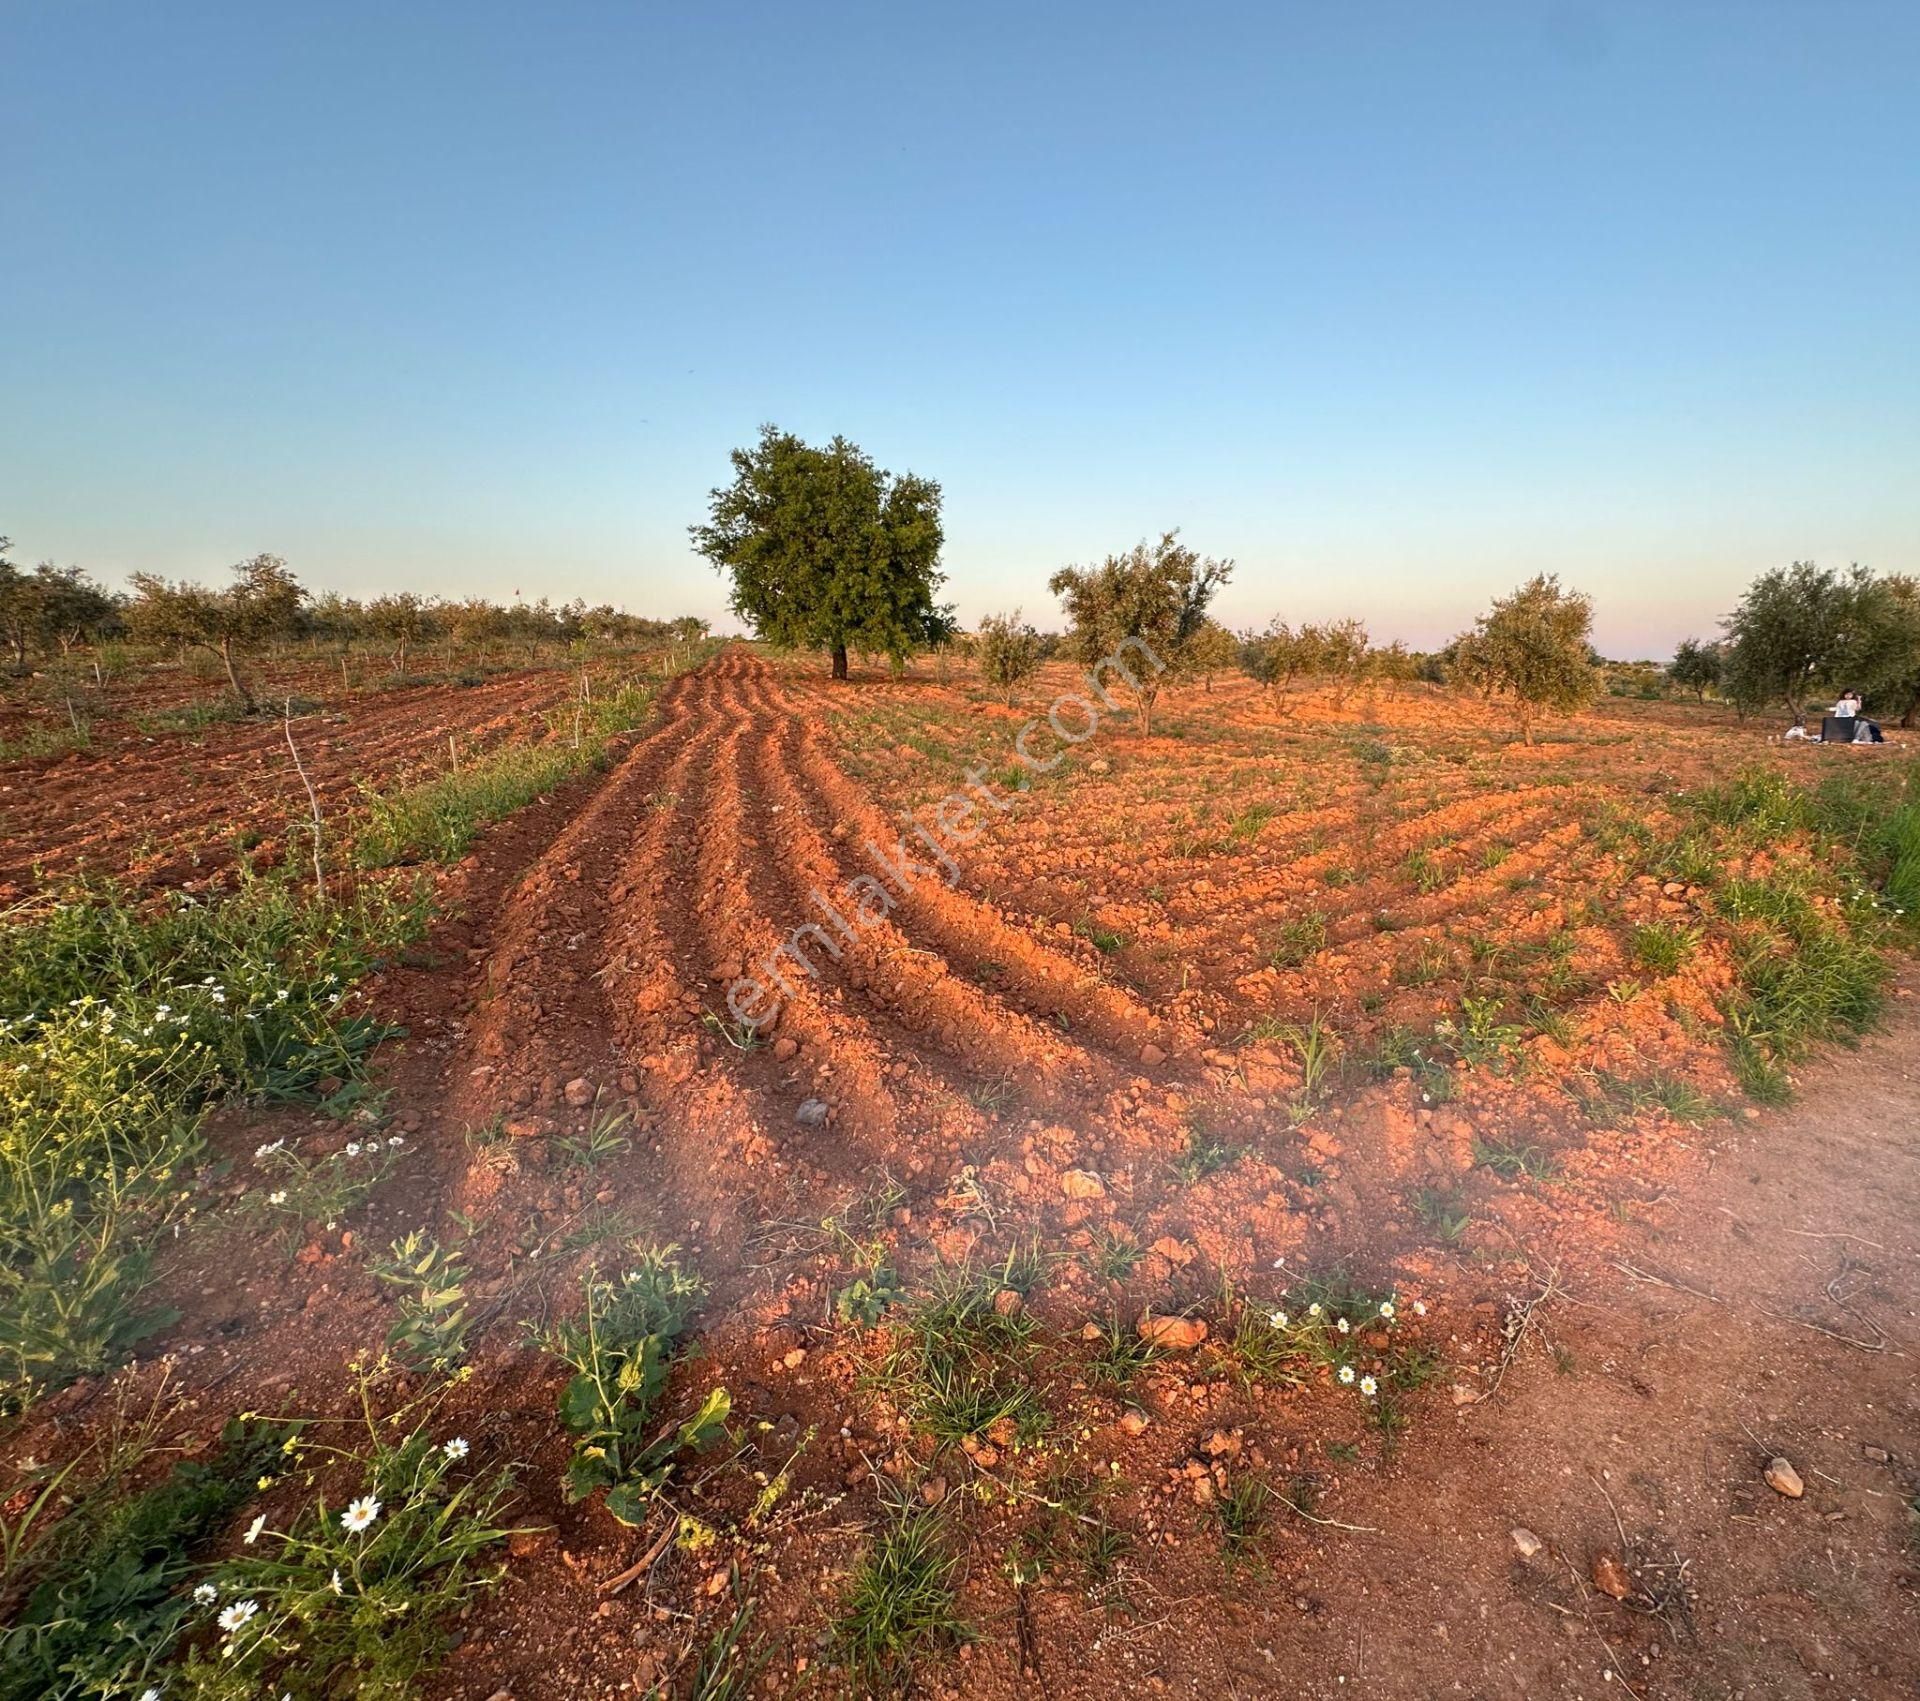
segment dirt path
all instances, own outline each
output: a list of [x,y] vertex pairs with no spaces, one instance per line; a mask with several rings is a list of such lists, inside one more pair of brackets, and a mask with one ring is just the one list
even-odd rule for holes
[[[1624,1694],[1681,1698],[1913,1697],[1920,1685],[1920,1409],[1920,1010],[1912,975],[1891,1021],[1862,1048],[1808,1070],[1795,1108],[1736,1125],[1674,1215],[1622,1255],[1641,1277],[1612,1268],[1570,1278],[1571,1296],[1539,1313],[1555,1354],[1530,1347],[1493,1400],[1454,1417],[1454,1435],[1410,1448],[1407,1474],[1345,1504],[1343,1517],[1387,1532],[1328,1544],[1300,1581],[1292,1610],[1244,1612],[1250,1647],[1230,1661],[1242,1695],[1519,1698]],[[1638,1585],[1675,1603],[1661,1616],[1641,1597],[1619,1606],[1584,1585],[1594,1555],[1623,1551],[1622,1527]],[[1786,1455],[1807,1485],[1799,1501],[1777,1495],[1761,1479],[1771,1454]],[[1530,1563],[1519,1559],[1510,1532],[1521,1525],[1551,1545]]]

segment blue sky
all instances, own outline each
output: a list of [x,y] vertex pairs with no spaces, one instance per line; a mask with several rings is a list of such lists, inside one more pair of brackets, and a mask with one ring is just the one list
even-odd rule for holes
[[1219,611],[1233,624],[1357,611],[1382,635],[1437,642],[1522,575],[1548,569],[1594,594],[1608,653],[1660,653],[1728,608],[1754,571],[1800,556],[1920,570],[1920,6],[1823,3],[1276,6],[201,5],[1,0],[0,526],[22,557],[216,578],[230,560],[272,549],[317,587],[605,598],[642,611],[721,613],[724,587],[685,542],[733,448],[767,419],[812,437],[847,432],[884,464],[938,477],[946,492],[948,589],[965,617],[1019,603],[1042,625],[1056,619],[1045,576],[1170,526],[1239,568]]

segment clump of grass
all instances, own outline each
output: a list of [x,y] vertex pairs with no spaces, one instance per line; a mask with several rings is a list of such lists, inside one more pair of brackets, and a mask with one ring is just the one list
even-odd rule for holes
[[1175,1180],[1184,1185],[1191,1185],[1229,1167],[1244,1155],[1244,1148],[1218,1139],[1199,1124],[1189,1126],[1185,1148],[1171,1161],[1170,1170]]
[[961,1560],[951,1546],[942,1514],[904,1502],[896,1507],[855,1571],[847,1604],[832,1631],[832,1645],[837,1657],[866,1683],[897,1686],[919,1658],[956,1648],[971,1638],[971,1628],[958,1616],[956,1586]]
[[1106,926],[1090,915],[1085,915],[1075,922],[1073,931],[1079,936],[1086,939],[1104,954],[1113,954],[1125,948],[1129,941],[1125,934]]
[[1298,968],[1326,947],[1328,935],[1328,916],[1322,912],[1315,911],[1291,918],[1282,925],[1276,945],[1267,957],[1269,966],[1277,969]]
[[595,759],[599,750],[556,742],[512,745],[437,778],[393,794],[368,794],[368,817],[355,837],[353,859],[360,868],[381,868],[432,861],[451,862],[463,855],[481,829],[514,813]]
[[996,1302],[1005,1285],[998,1276],[961,1270],[942,1272],[928,1296],[909,1307],[893,1326],[895,1339],[879,1370],[879,1382],[905,1407],[915,1423],[945,1446],[989,1437],[996,1445],[1033,1442],[1047,1428],[1049,1416],[1032,1381],[1033,1323],[1025,1309]]
[[1096,1274],[1109,1281],[1123,1281],[1130,1275],[1144,1255],[1144,1249],[1124,1230],[1117,1227],[1101,1226],[1093,1231],[1090,1244],[1081,1255],[1083,1262]]
[[596,1116],[585,1130],[578,1135],[560,1138],[556,1143],[559,1150],[568,1160],[592,1173],[602,1164],[626,1152],[632,1144],[624,1131],[631,1120],[630,1113],[623,1108]]
[[1444,1018],[1435,1024],[1435,1039],[1458,1059],[1472,1066],[1505,1066],[1518,1051],[1523,1035],[1520,1026],[1500,1020],[1505,1003],[1497,996],[1477,997],[1467,993],[1460,998],[1460,1019]]
[[1552,1181],[1558,1173],[1553,1157],[1542,1148],[1528,1144],[1510,1143],[1495,1137],[1475,1137],[1473,1145],[1474,1163],[1507,1180],[1529,1179],[1540,1182]]
[[1666,923],[1652,923],[1635,928],[1631,942],[1632,954],[1639,964],[1657,974],[1670,975],[1677,972],[1691,957],[1699,942],[1699,930]]
[[1430,1187],[1421,1187],[1413,1196],[1414,1208],[1424,1223],[1445,1242],[1456,1243],[1462,1238],[1472,1223],[1471,1213],[1456,1194]]
[[1229,1563],[1236,1565],[1257,1557],[1260,1543],[1271,1525],[1273,1492],[1266,1482],[1256,1477],[1247,1476],[1214,1495],[1213,1504]]
[[1127,1385],[1158,1358],[1158,1348],[1114,1314],[1109,1314],[1107,1320],[1099,1326],[1099,1337],[1085,1365],[1085,1373],[1091,1382],[1117,1387]]
[[1255,1301],[1251,1296],[1242,1295],[1233,1306],[1233,1334],[1219,1343],[1219,1354],[1227,1361],[1236,1379],[1245,1384],[1259,1384],[1266,1387],[1297,1386],[1302,1382],[1303,1356],[1288,1327],[1278,1320],[1287,1315],[1282,1309]]

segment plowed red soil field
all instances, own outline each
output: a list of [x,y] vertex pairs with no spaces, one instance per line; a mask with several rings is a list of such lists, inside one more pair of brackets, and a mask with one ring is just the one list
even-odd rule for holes
[[[263,866],[281,860],[289,820],[306,820],[310,805],[287,742],[287,725],[270,711],[256,718],[212,722],[194,732],[142,732],[122,719],[97,724],[91,749],[51,758],[0,761],[0,902],[84,870],[157,885],[187,885],[217,879],[236,857],[247,856]],[[445,770],[454,759],[470,760],[509,742],[537,741],[551,735],[543,717],[578,689],[574,672],[549,668],[498,675],[469,687],[436,683],[339,694],[336,677],[310,669],[271,682],[334,695],[305,701],[291,721],[292,736],[325,815],[336,821],[355,806],[365,788],[391,789]],[[141,713],[155,713],[174,692],[142,690]]]
[[[1623,832],[1740,765],[1855,760],[1852,751],[1785,752],[1710,710],[1606,707],[1521,746],[1494,712],[1422,690],[1275,704],[1238,685],[1163,700],[1152,737],[1115,713],[1045,774],[1021,767],[1015,740],[1073,680],[1063,669],[1021,710],[924,679],[851,681],[739,645],[663,688],[653,719],[614,759],[492,830],[441,883],[445,920],[366,1000],[409,1033],[385,1049],[379,1078],[410,1155],[355,1226],[314,1239],[288,1267],[250,1245],[217,1276],[183,1263],[164,1285],[184,1320],[157,1343],[185,1412],[339,1410],[347,1358],[383,1337],[392,1315],[362,1260],[408,1227],[462,1225],[479,1292],[476,1373],[455,1398],[477,1456],[526,1464],[507,1583],[475,1606],[429,1694],[470,1699],[687,1695],[707,1640],[751,1597],[756,1695],[882,1693],[846,1672],[831,1636],[853,1569],[898,1500],[939,1508],[971,1639],[897,1679],[924,1696],[1897,1697],[1920,1685],[1914,1542],[1917,1030],[1904,992],[1864,1054],[1805,1070],[1798,1109],[1758,1111],[1739,1092],[1719,1024],[1732,946],[1685,874],[1650,876],[1617,854]],[[710,1287],[671,1406],[729,1389],[737,1443],[676,1480],[681,1542],[560,1499],[559,1368],[521,1328],[577,1306],[581,1271],[668,1242]],[[160,824],[200,844],[273,767],[276,724],[195,753],[145,748],[56,772],[10,829],[6,878]],[[1033,1402],[953,1436],[898,1368],[903,1315],[962,1271],[1025,1329],[1014,1377]],[[308,755],[332,788],[378,766],[535,710],[547,680],[393,699]],[[1260,1358],[1272,1312],[1365,1291],[1371,1308],[1339,1350],[1381,1393]],[[338,1144],[338,1124],[293,1111],[223,1113],[215,1137],[239,1162],[262,1139]],[[35,1425],[75,1426],[106,1396],[86,1385],[43,1402]],[[950,796],[969,800],[968,840],[915,838]],[[1809,1489],[1788,1501],[1761,1482],[1773,1453],[1793,1455]],[[779,1014],[754,1032],[728,1003],[755,980]],[[1149,1361],[1115,1367],[1143,1318],[1169,1320]],[[1243,1544],[1231,1540],[1244,1483],[1269,1495]],[[1620,1599],[1590,1582],[1601,1555],[1626,1568]],[[863,1327],[857,1286],[898,1283]]]

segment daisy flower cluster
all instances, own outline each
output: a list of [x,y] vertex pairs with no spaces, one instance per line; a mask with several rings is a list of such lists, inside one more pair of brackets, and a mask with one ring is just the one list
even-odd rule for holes
[[1366,1400],[1375,1400],[1381,1392],[1381,1378],[1392,1347],[1392,1335],[1406,1314],[1424,1318],[1427,1305],[1417,1298],[1405,1307],[1396,1293],[1380,1296],[1329,1285],[1291,1303],[1285,1299],[1267,1313],[1268,1328],[1282,1339],[1291,1354],[1324,1368],[1340,1386],[1353,1388]]

